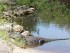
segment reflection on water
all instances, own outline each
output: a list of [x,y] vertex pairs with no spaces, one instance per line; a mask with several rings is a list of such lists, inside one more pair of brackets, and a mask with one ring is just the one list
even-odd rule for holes
[[32,31],[36,31],[37,19],[37,18],[32,15],[30,15],[28,16],[20,17],[18,20],[18,18],[14,20],[17,22],[17,23],[25,27],[24,28],[24,29],[30,31],[31,32]]
[[[48,23],[46,19],[43,19],[41,20],[41,18],[39,18],[39,20],[37,20],[37,18],[34,17],[25,17],[25,18],[23,18],[23,20],[22,19],[19,19],[19,20],[17,19],[16,22],[18,22],[20,24],[23,25],[27,30],[31,30],[31,33],[36,36],[44,37],[44,38],[67,38],[70,37],[69,25],[67,23],[65,24],[62,23],[63,21],[62,22],[59,22],[57,23],[56,19],[54,22],[53,19],[48,20],[49,22]],[[48,53],[70,53],[70,40],[64,40],[64,41],[55,41],[55,42],[50,42],[50,43],[45,44],[43,46],[38,46],[39,47],[33,48],[34,49],[42,52],[41,53],[45,53],[48,52]],[[59,19],[61,21],[61,19]],[[22,21],[20,22],[20,20]],[[50,20],[52,20],[51,22]],[[66,22],[64,21],[64,22]],[[22,23],[22,22],[24,22]],[[29,27],[27,28],[27,27]],[[68,19],[68,18],[67,18]],[[42,21],[43,20],[43,21]],[[19,21],[19,22],[18,21]],[[46,22],[45,21],[46,21]],[[52,22],[53,21],[53,22]],[[33,47],[34,47],[34,46]],[[44,52],[43,52],[44,51]]]
[[[42,37],[47,38],[66,38],[70,37],[70,10],[69,12],[70,9],[69,9],[64,8],[64,5],[62,9],[59,5],[58,7],[58,4],[54,5],[51,5],[54,3],[49,4],[54,8],[50,9],[52,8],[49,9],[49,7],[48,9],[49,5],[45,7],[47,8],[44,10],[43,8],[43,11],[39,12],[37,12],[35,16],[31,16],[23,17],[23,19],[17,19],[15,20],[18,24],[23,25],[25,29],[30,31],[33,35]],[[41,53],[46,53],[48,53],[46,52],[51,53],[70,53],[70,40],[65,40],[63,41],[57,41],[45,44],[42,46],[41,46],[34,48],[34,49],[42,51],[46,51]]]
[[[50,24],[49,26],[45,26],[41,25],[37,26],[39,29],[39,34],[41,37],[52,38],[65,38],[70,36],[70,33],[65,29],[67,28],[62,28],[64,29],[60,28],[54,24]],[[36,33],[38,32],[34,33],[33,34],[37,36],[38,34]]]

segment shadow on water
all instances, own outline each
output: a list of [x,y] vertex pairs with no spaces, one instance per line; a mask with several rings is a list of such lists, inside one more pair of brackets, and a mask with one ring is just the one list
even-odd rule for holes
[[25,30],[27,30],[31,32],[32,31],[36,31],[36,27],[37,25],[38,19],[32,15],[27,15],[29,16],[19,17],[19,20],[18,18],[14,20],[18,23],[18,24],[23,26]]

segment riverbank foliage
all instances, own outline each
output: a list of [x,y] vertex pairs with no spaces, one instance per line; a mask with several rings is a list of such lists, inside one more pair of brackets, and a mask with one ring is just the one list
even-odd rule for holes
[[0,38],[7,42],[8,43],[10,43],[18,46],[22,48],[25,48],[26,46],[26,40],[22,39],[19,37],[18,37],[14,39],[9,37],[9,35],[7,31],[1,30],[0,31]]
[[[48,24],[52,22],[53,23],[54,23],[60,27],[60,28],[65,27],[68,29],[70,28],[70,23],[69,25],[70,21],[70,5],[69,7],[70,4],[66,3],[68,4],[66,6],[65,1],[55,0],[21,0],[19,4],[19,2],[16,3],[20,5],[26,4],[24,5],[34,6],[37,10],[36,14],[38,17],[43,23],[47,23]],[[23,1],[27,1],[25,3],[21,2]],[[68,0],[66,1],[68,2]]]
[[[32,6],[36,8],[39,12],[45,11],[49,13],[48,14],[52,12],[52,13],[55,12],[53,13],[57,12],[58,12],[58,13],[55,13],[59,15],[56,16],[60,15],[58,14],[59,13],[61,14],[65,14],[63,13],[68,14],[69,12],[69,10],[64,3],[62,3],[57,0],[16,0],[16,5],[21,5],[19,6],[23,5]],[[0,12],[4,10],[4,9],[8,7],[6,7],[7,5],[6,4],[2,4],[1,2],[0,7]],[[12,5],[10,5],[10,6],[11,6]],[[8,6],[9,6],[9,5],[8,5]]]
[[[10,38],[9,32],[8,34],[8,31],[7,31],[0,29],[0,38],[7,42],[8,44],[9,42],[22,48],[24,48],[26,45],[26,40],[23,38],[22,40],[20,37],[14,38],[16,39]],[[0,19],[0,26],[2,26],[3,24],[10,23],[5,19]]]

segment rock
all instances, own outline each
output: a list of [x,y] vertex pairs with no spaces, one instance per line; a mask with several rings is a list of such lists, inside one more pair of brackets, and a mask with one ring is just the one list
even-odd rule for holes
[[28,13],[33,13],[35,10],[35,8],[31,8],[33,7],[30,8],[26,10],[30,12]]
[[20,25],[15,25],[14,27],[13,25],[13,30],[16,32],[20,32],[24,31],[24,28]]
[[10,39],[11,38],[15,38],[13,39],[20,37],[18,38],[22,38],[21,34],[18,32],[9,32]]
[[27,15],[34,13],[35,9],[36,8],[29,7],[24,5],[22,6],[15,6],[8,10],[4,11],[3,10],[3,15],[5,15],[10,17],[14,16],[12,17],[17,16],[15,17]]
[[1,30],[11,31],[12,27],[12,23],[8,23],[6,24],[1,24],[0,27]]
[[28,32],[30,31],[25,31],[20,34],[23,36],[30,36],[32,35]]
[[14,32],[19,32],[19,33],[25,30],[24,29],[21,25],[15,25],[14,23],[12,27],[12,23],[7,23],[5,24],[1,24],[0,27],[1,30],[4,30],[9,32],[10,31],[13,29]]
[[3,14],[7,16],[11,15],[12,14],[13,14],[12,10],[7,10],[9,11],[3,11]]
[[35,9],[31,7],[31,8],[28,7],[24,5],[25,6],[22,6],[16,7],[14,11],[13,10],[14,14],[15,14],[19,16],[23,15],[27,15],[33,13]]

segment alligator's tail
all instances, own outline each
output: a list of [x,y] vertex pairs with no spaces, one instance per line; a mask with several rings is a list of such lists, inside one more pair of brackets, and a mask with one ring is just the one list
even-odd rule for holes
[[54,41],[65,40],[70,40],[70,36],[69,38],[57,39],[45,39],[45,43]]

